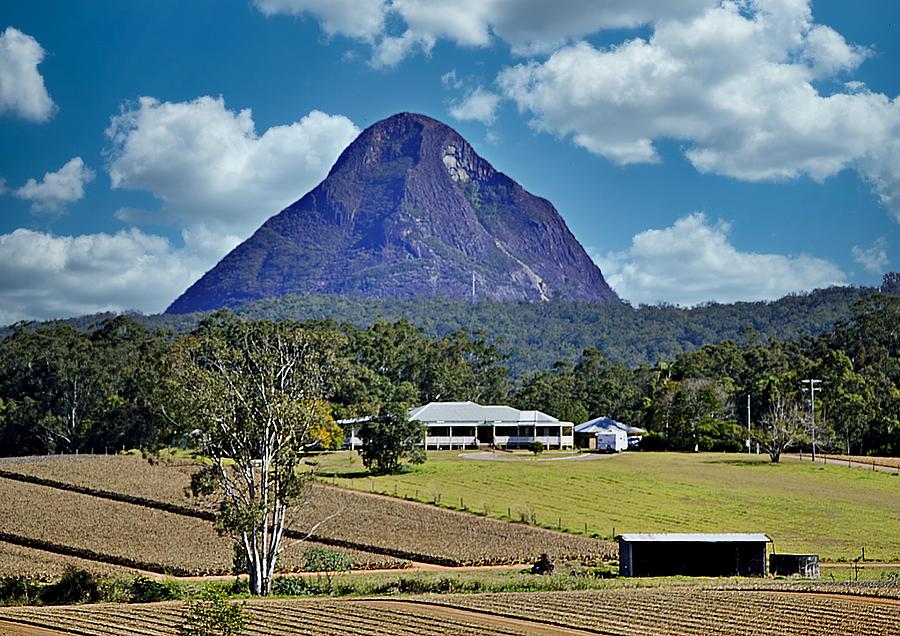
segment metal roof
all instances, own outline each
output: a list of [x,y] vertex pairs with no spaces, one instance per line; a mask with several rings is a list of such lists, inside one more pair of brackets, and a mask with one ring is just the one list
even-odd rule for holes
[[409,410],[409,419],[426,422],[467,423],[489,423],[510,424],[559,423],[558,419],[539,411],[532,410],[522,411],[505,405],[481,405],[470,401],[465,402],[433,402]]
[[629,434],[642,434],[647,432],[643,429],[631,426],[607,417],[599,417],[575,426],[575,432],[580,433],[586,433],[609,432],[610,429],[616,428],[624,431]]
[[737,542],[772,542],[766,534],[756,533],[659,533],[657,534],[621,534],[616,536],[617,540],[634,543],[639,542],[699,542],[714,543]]

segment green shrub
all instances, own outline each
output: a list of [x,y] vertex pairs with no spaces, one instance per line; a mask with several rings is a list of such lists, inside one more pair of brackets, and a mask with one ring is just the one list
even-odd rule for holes
[[132,587],[133,579],[125,577],[105,577],[96,579],[98,587],[99,596],[99,600],[104,602],[121,603],[131,602],[132,598]]
[[16,605],[33,604],[39,600],[41,586],[39,582],[28,578],[24,576],[5,576],[0,578],[0,605]]
[[48,604],[74,604],[98,602],[102,597],[98,579],[90,571],[68,566],[58,582],[44,587],[41,594],[41,602]]
[[318,573],[320,587],[324,577],[325,593],[331,593],[335,574],[352,569],[353,561],[345,552],[323,547],[311,547],[304,552],[305,569],[310,572]]
[[247,574],[249,570],[249,564],[246,552],[242,543],[236,541],[233,546],[232,565],[232,573],[237,574]]
[[185,606],[182,624],[179,628],[179,636],[239,636],[253,617],[245,609],[244,603],[237,603],[229,601],[228,597],[222,589],[214,587],[208,587],[203,593],[200,599],[192,601]]
[[300,596],[309,593],[309,587],[303,577],[279,577],[274,579],[272,587],[273,594],[279,596]]
[[146,577],[137,577],[132,582],[130,586],[130,601],[137,603],[154,602],[170,600],[174,600],[180,597],[178,586],[174,582],[168,581],[162,582],[153,580]]
[[534,441],[527,444],[527,449],[534,454],[537,455],[541,454],[545,449],[544,444],[539,441]]

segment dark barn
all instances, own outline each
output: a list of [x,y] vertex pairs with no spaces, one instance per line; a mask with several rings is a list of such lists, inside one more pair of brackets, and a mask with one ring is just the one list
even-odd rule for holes
[[805,578],[819,578],[820,574],[819,561],[818,555],[808,554],[790,554],[782,553],[770,555],[770,573],[774,575],[791,576],[795,575]]
[[765,576],[767,569],[767,545],[771,540],[766,534],[623,534],[616,537],[619,545],[620,575],[633,577],[682,575],[687,576]]

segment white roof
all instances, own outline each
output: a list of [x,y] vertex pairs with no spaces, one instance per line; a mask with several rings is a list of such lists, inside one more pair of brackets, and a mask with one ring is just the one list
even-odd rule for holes
[[433,402],[409,410],[409,419],[426,422],[471,423],[494,422],[504,424],[559,423],[558,419],[539,411],[533,410],[521,411],[508,406],[498,405],[481,405],[470,401],[465,402]]
[[643,429],[627,425],[607,417],[599,417],[580,424],[575,427],[575,432],[580,433],[588,433],[609,432],[613,428],[622,430],[629,434],[642,434],[647,432]]
[[712,543],[735,542],[772,542],[766,534],[754,533],[661,533],[659,534],[620,534],[615,538],[627,542],[703,542]]

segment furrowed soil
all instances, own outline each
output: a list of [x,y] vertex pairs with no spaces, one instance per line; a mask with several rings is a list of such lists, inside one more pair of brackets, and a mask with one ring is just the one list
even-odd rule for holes
[[[0,461],[0,546],[9,554],[25,548],[60,554],[60,559],[39,559],[27,572],[45,578],[56,573],[66,557],[94,561],[108,567],[129,568],[187,576],[228,574],[231,570],[231,540],[215,533],[210,518],[215,502],[187,498],[186,493],[196,464],[188,461],[149,462],[134,456],[80,456],[76,457],[20,458]],[[311,545],[325,545],[346,551],[359,569],[407,568],[411,561],[447,567],[528,563],[545,551],[558,559],[576,559],[596,564],[616,558],[614,544],[445,510],[431,506],[314,484],[307,501],[289,519],[294,534],[288,536],[289,545],[323,520],[309,540],[285,551],[281,563],[285,572],[302,571],[304,550]]]
[[[894,635],[900,620],[900,604],[831,591],[792,593],[786,591],[747,589],[722,590],[691,586],[596,590],[592,591],[412,596],[389,598],[335,599],[264,599],[245,602],[252,619],[244,633],[250,636],[308,634],[326,635],[351,634],[363,635],[404,634],[427,636],[442,634],[547,634],[570,635],[587,634],[705,636],[712,633],[738,636],[787,635]],[[171,602],[141,605],[95,605],[60,607],[25,607],[0,609],[0,636],[55,636],[62,633],[89,636],[129,633],[156,636],[174,636],[183,620],[183,603]]]

